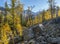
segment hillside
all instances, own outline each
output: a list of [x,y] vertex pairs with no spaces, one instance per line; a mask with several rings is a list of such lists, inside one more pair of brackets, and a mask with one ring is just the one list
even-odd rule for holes
[[[59,43],[60,39],[60,26],[59,28],[60,24],[60,17],[56,18],[55,18],[51,20],[47,21],[47,23],[45,25],[44,22],[42,26],[42,24],[38,24],[29,28],[25,30],[24,30],[23,34],[24,36],[24,40],[27,40],[27,43],[31,43],[36,44],[34,43],[39,44],[59,44],[60,42]],[[25,43],[25,42],[24,41],[24,43]]]

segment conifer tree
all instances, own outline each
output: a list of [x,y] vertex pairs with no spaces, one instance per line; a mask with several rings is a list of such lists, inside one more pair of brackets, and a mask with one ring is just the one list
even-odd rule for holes
[[45,20],[45,10],[43,10],[42,15],[42,22],[46,21]]
[[57,5],[56,10],[56,17],[58,17],[58,15],[59,7]]
[[4,22],[6,23],[7,22],[8,24],[7,19],[7,13],[9,9],[7,2],[6,0],[5,5],[5,17]]
[[53,19],[53,15],[55,12],[55,0],[48,0],[50,8],[51,14],[51,19]]

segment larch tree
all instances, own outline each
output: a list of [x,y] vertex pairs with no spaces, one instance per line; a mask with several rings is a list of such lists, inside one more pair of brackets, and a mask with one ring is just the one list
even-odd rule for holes
[[[16,15],[18,16],[16,18],[17,20],[16,23],[17,21],[16,28],[20,34],[21,38],[23,36],[22,32],[23,33],[22,25],[23,23],[23,17],[22,19],[23,15],[23,4],[20,3],[20,0],[17,0],[17,7],[16,5],[17,13]],[[15,13],[16,13],[16,12],[15,11]],[[17,18],[18,18],[19,19],[17,19]]]
[[45,10],[43,10],[42,15],[42,22],[46,21],[45,20]]
[[17,6],[18,12],[20,16],[20,20],[22,20],[20,22],[22,26],[23,24],[23,4],[20,3],[20,0],[18,0],[17,3],[18,5]]
[[9,9],[7,2],[6,0],[5,5],[5,17],[4,22],[6,23],[7,22],[8,23],[7,17],[7,13]]
[[[22,12],[23,12],[23,5],[22,4],[20,4],[20,0],[11,0],[12,3],[11,10],[12,10],[12,16],[13,16],[13,27],[12,27],[12,31],[13,31],[14,36],[16,36],[19,35],[21,37],[23,36],[23,30],[22,30]],[[16,3],[17,2],[17,3]],[[17,4],[17,5],[16,5]]]
[[15,4],[16,0],[11,0],[11,12],[10,12],[12,15],[12,19],[13,19],[11,27],[12,32],[14,35],[15,37],[15,33],[14,33],[16,30],[14,26],[15,25],[14,20],[14,16],[15,12],[14,14],[15,8]]
[[[1,32],[2,36],[1,34],[1,40],[2,40],[4,44],[8,44],[8,38],[10,37],[6,37],[10,34],[11,30],[10,27],[7,21],[7,12],[9,8],[8,9],[8,5],[6,1],[5,4],[5,12],[3,20],[4,19],[3,21],[2,19],[3,26],[2,24]],[[2,17],[2,16],[1,15],[1,17]],[[9,33],[9,34],[8,35],[8,33]]]
[[56,19],[58,16],[59,7],[57,5],[56,10]]
[[30,24],[33,25],[33,16],[32,11],[35,6],[28,6],[27,12],[28,18],[28,23],[30,20]]
[[3,16],[4,15],[0,14],[0,41],[1,39],[1,30],[3,25],[4,19],[3,21]]
[[51,14],[51,19],[53,19],[53,15],[55,12],[55,0],[48,0],[50,8]]
[[27,10],[27,16],[28,14],[27,19],[27,25],[28,27],[31,23],[31,8],[29,6]]

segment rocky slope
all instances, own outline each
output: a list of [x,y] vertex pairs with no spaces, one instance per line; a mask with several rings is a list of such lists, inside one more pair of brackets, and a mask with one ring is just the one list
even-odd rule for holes
[[[35,44],[60,44],[60,17],[58,18],[56,18],[52,20],[47,21],[47,24],[46,22],[43,26],[43,24],[39,24],[35,26],[31,27],[31,28],[24,31],[25,33],[24,32],[24,37],[27,42],[27,44],[32,43],[33,44],[37,43]],[[27,32],[27,30],[28,30],[28,31]]]

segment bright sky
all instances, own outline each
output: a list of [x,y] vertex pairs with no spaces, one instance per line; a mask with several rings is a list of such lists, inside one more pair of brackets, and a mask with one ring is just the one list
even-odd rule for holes
[[[33,6],[34,5],[35,6],[32,11],[34,12],[41,11],[44,9],[46,9],[44,10],[48,9],[49,5],[48,7],[48,0],[20,0],[22,4],[23,2],[24,6],[25,11],[26,10],[28,6]],[[0,6],[3,6],[4,8],[4,3],[6,0],[1,0],[0,1]],[[56,1],[56,5],[60,6],[60,0],[54,0]],[[7,0],[8,1],[8,5],[10,2],[10,0]]]

